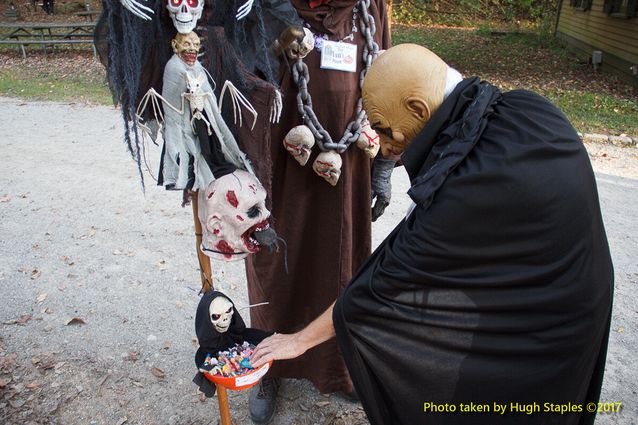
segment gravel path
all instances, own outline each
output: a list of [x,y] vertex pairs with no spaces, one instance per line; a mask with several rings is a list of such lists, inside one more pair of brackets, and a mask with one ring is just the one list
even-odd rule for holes
[[[121,141],[121,119],[116,109],[76,104],[34,103],[0,97],[0,253],[0,424],[213,424],[217,422],[216,401],[201,401],[191,380],[194,373],[194,315],[198,301],[199,279],[190,208],[180,209],[181,194],[163,191],[147,178],[146,192],[142,193],[135,167]],[[622,413],[600,415],[597,424],[635,424],[638,413],[638,302],[635,295],[638,283],[638,149],[588,144],[597,174],[604,216],[615,265],[616,289],[611,338],[602,401],[624,403]],[[317,393],[306,381],[290,380],[283,386],[275,424],[367,424],[360,406]],[[383,218],[374,225],[374,243],[378,244],[402,217],[409,203],[407,178],[402,168],[393,173],[394,199]],[[242,263],[213,263],[216,287],[228,293],[239,306],[247,303]],[[237,424],[248,424],[246,392],[229,392],[233,418]],[[151,147],[148,158],[158,158],[157,148]]]

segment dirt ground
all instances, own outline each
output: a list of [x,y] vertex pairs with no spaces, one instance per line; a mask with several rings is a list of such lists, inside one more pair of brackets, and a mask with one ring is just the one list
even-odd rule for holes
[[[216,424],[218,419],[216,400],[200,400],[193,383],[195,342],[194,319],[200,285],[193,232],[192,209],[180,207],[181,195],[158,188],[147,175],[146,192],[142,192],[136,169],[123,144],[120,114],[113,108],[71,104],[27,102],[0,97],[0,305],[0,424]],[[616,283],[613,320],[605,381],[601,401],[623,403],[621,413],[598,415],[597,424],[635,424],[638,416],[638,261],[638,149],[605,145],[588,145],[598,180],[601,203],[615,265]],[[306,381],[288,380],[282,388],[275,424],[367,424],[362,408],[330,395],[320,395]],[[381,220],[374,225],[374,244],[378,244],[401,219],[409,203],[407,178],[402,168],[394,172],[393,202]],[[247,304],[243,263],[213,263],[216,287],[228,293],[240,307]],[[233,420],[238,424],[249,424],[246,392],[229,392]],[[147,157],[156,159],[159,150],[151,145]]]

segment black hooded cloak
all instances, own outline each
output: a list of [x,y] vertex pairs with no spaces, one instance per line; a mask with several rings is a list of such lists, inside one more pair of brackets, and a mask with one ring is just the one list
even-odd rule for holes
[[[460,83],[401,157],[411,180],[409,194],[417,207],[398,225],[361,268],[335,306],[333,315],[337,339],[371,424],[592,424],[596,415],[585,410],[586,402],[598,402],[603,376],[612,305],[613,269],[601,216],[595,180],[587,152],[566,117],[545,99],[523,89],[505,93],[475,77]],[[487,404],[489,413],[460,413],[460,403]],[[425,402],[455,406],[457,412],[425,413]],[[562,404],[577,412],[564,414],[551,413],[552,404]],[[506,404],[506,414],[494,414],[494,403]],[[533,406],[532,415],[517,411]]]

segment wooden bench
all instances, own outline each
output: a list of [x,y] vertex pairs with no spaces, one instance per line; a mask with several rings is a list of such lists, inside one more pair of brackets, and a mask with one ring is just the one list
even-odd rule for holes
[[0,40],[0,45],[18,45],[22,52],[23,58],[26,59],[26,52],[25,45],[43,45],[45,54],[46,54],[46,47],[55,45],[64,44],[91,44],[93,49],[94,56],[97,57],[97,52],[93,40],[67,39],[61,39],[34,40],[17,39],[13,40]]
[[51,46],[67,44],[92,44],[94,55],[98,56],[93,41],[93,31],[95,27],[95,23],[39,23],[7,24],[1,23],[0,30],[11,31],[0,40],[0,45],[17,45],[21,51],[24,59],[26,57],[26,45],[42,45],[45,55],[47,52],[47,47]]

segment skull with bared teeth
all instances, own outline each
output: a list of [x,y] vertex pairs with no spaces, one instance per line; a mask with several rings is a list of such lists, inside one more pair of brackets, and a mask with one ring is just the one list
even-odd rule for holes
[[194,30],[198,20],[201,16],[204,5],[204,0],[168,0],[167,5],[167,9],[170,15],[174,25],[178,32],[183,34],[187,34]]
[[274,230],[270,228],[268,221],[270,214],[265,204],[266,192],[263,187],[255,176],[243,170],[238,170],[212,181],[206,189],[199,191],[199,203],[198,214],[202,227],[202,241],[201,248],[203,253],[212,258],[227,261],[243,259],[250,254],[259,251],[263,241],[273,241],[276,236]]
[[223,333],[229,330],[234,310],[233,303],[227,298],[223,296],[218,296],[211,301],[209,308],[209,314],[211,322],[217,332]]

